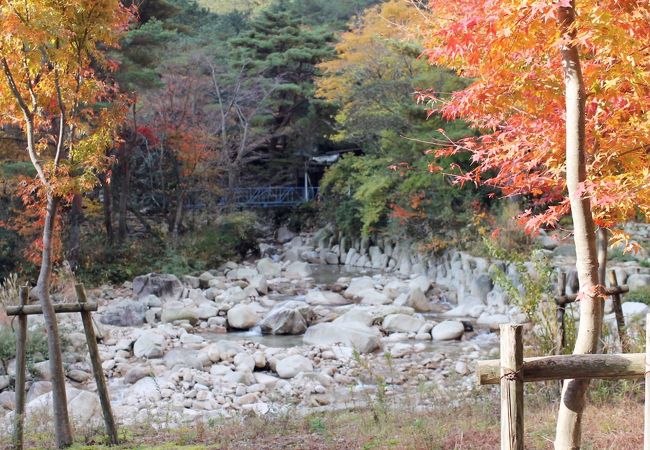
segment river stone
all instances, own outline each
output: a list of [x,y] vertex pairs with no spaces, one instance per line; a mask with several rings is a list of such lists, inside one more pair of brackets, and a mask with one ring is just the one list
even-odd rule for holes
[[291,278],[297,278],[299,279],[309,277],[312,273],[311,267],[307,263],[303,262],[294,262],[290,264],[285,268],[285,273],[286,277]]
[[309,359],[301,355],[294,355],[281,359],[276,362],[276,371],[280,377],[286,379],[295,377],[299,372],[313,372],[313,364]]
[[384,293],[378,291],[374,289],[369,289],[359,292],[358,295],[361,299],[361,303],[365,305],[385,305],[390,303],[393,301]]
[[228,280],[244,280],[249,281],[256,276],[259,275],[256,269],[245,267],[242,267],[229,271],[226,276]]
[[239,304],[228,310],[227,317],[229,326],[232,328],[241,329],[249,329],[255,326],[259,320],[259,317],[254,308],[246,304]]
[[369,277],[353,278],[351,282],[345,291],[343,295],[348,298],[352,298],[359,297],[361,292],[372,289],[374,291],[374,280]]
[[200,281],[198,277],[188,275],[184,275],[181,279],[183,283],[184,283],[191,288],[194,289],[200,288]]
[[198,318],[195,312],[188,308],[164,308],[162,312],[161,319],[162,323],[168,323],[180,320],[188,320],[191,324],[195,324],[198,322]]
[[30,387],[26,397],[26,401],[29,402],[34,399],[40,396],[52,391],[52,383],[49,381],[37,381],[32,383],[31,387]]
[[208,272],[204,272],[198,277],[199,281],[199,287],[202,289],[208,289],[210,286],[210,281],[216,278],[212,273]]
[[144,324],[145,318],[146,306],[140,302],[129,299],[125,299],[115,303],[111,303],[101,315],[100,320],[101,323],[110,325],[126,327],[127,326],[139,326]]
[[346,323],[321,323],[309,327],[303,336],[303,340],[305,344],[329,347],[339,344],[354,348],[361,353],[369,353],[379,348],[381,344],[381,334],[378,329],[371,327],[366,327],[359,323],[348,324]]
[[284,225],[277,229],[276,240],[280,243],[285,243],[290,241],[296,237],[296,234],[288,229],[286,225]]
[[333,321],[335,323],[339,323],[343,324],[348,323],[359,323],[367,327],[371,327],[374,321],[374,317],[366,310],[355,308],[348,311],[344,314],[340,316]]
[[254,288],[258,294],[263,295],[268,294],[268,285],[266,277],[263,275],[258,274],[250,279],[249,282],[250,282],[249,286]]
[[[101,408],[98,397],[94,394],[90,392],[73,388],[66,385],[66,395],[68,402],[68,410],[71,416],[75,418],[80,423],[87,423],[101,416]],[[35,398],[26,404],[26,416],[37,417],[39,412],[45,412],[51,410],[52,400],[52,392],[47,393]]]
[[[0,393],[0,412],[2,412],[2,409],[13,411],[15,408],[15,393],[12,391],[4,391]],[[29,395],[27,400],[29,402]]]
[[464,331],[464,326],[461,322],[455,321],[444,321],[433,327],[431,333],[433,340],[441,341],[459,339],[463,335]]
[[477,323],[479,325],[486,325],[492,330],[498,330],[500,325],[503,324],[510,323],[511,321],[507,315],[503,314],[485,314],[478,318]]
[[646,304],[638,302],[625,302],[621,304],[623,315],[627,318],[644,318],[646,314],[650,311],[650,308]]
[[269,278],[278,278],[281,274],[281,268],[280,264],[274,262],[269,258],[263,258],[257,261],[257,271],[262,275]]
[[650,274],[631,274],[627,279],[627,283],[630,291],[632,291],[644,288],[650,286]]
[[137,365],[129,369],[126,373],[124,377],[124,383],[129,384],[135,384],[140,380],[146,377],[152,376],[152,372],[151,367],[141,365]]
[[427,276],[422,275],[410,280],[408,287],[412,290],[419,289],[423,293],[427,292],[431,286],[431,282]]
[[269,313],[262,321],[260,325],[262,332],[266,334],[281,335],[295,335],[304,333],[308,326],[308,323],[304,316],[299,309],[283,306],[272,309]]
[[336,306],[345,305],[351,303],[348,299],[337,293],[329,291],[311,290],[305,296],[306,302],[312,305]]
[[394,305],[399,306],[405,306],[412,307],[415,311],[422,312],[427,312],[432,311],[433,307],[431,303],[420,288],[416,287],[406,293],[401,295],[394,300]]
[[163,361],[166,367],[172,369],[175,367],[184,367],[193,368],[201,371],[203,366],[198,356],[198,351],[185,348],[178,348],[170,351],[165,354]]
[[133,348],[134,357],[155,358],[163,357],[163,351],[165,343],[165,337],[155,330],[149,330],[143,332],[134,343]]
[[160,298],[163,302],[177,300],[181,298],[183,291],[183,286],[179,279],[174,274],[164,274],[151,273],[134,278],[132,286],[134,294],[139,298],[152,294]]
[[36,379],[46,381],[52,381],[52,376],[49,364],[49,360],[45,360],[37,363],[33,363],[31,372],[35,375]]
[[382,328],[388,332],[396,332],[415,333],[424,325],[424,321],[415,317],[403,314],[392,314],[385,317],[382,323]]

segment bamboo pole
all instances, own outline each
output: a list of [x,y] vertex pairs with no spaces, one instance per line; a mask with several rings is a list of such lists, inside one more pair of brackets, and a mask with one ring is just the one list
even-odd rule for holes
[[[118,437],[117,430],[112,411],[107,385],[102,366],[90,312],[82,308],[80,311],[89,351],[91,363],[99,397],[106,429],[109,439],[111,445],[118,445]],[[82,284],[76,284],[75,289],[78,301],[80,305],[88,305],[86,293]]]
[[500,328],[501,335],[500,352],[501,352],[500,367],[501,401],[501,450],[523,450],[524,425],[523,382],[523,356],[522,325],[502,324]]
[[[529,382],[570,379],[592,379],[643,378],[645,373],[645,353],[630,353],[626,354],[594,354],[560,355],[526,358],[523,364],[524,382]],[[476,369],[479,385],[500,384],[500,360],[484,360],[477,362]]]
[[645,401],[643,407],[643,450],[650,450],[650,357],[648,357],[648,352],[650,352],[650,314],[645,315],[645,385]]
[[[23,450],[24,440],[24,430],[25,400],[26,394],[25,390],[26,372],[26,350],[27,328],[27,315],[20,315],[18,318],[18,327],[16,335],[16,362],[15,368],[16,372],[15,385],[15,418],[13,444],[14,449],[19,450]],[[26,305],[28,301],[29,288],[26,286],[21,286],[19,293],[19,307]]]
[[[98,307],[97,303],[93,302],[89,302],[84,304],[74,303],[61,303],[53,305],[55,313],[71,313],[97,311]],[[35,304],[34,305],[18,306],[10,306],[6,307],[6,312],[8,316],[33,315],[43,314],[41,305]]]
[[[613,293],[612,296],[613,308],[615,315],[617,324],[617,328],[621,345],[622,352],[624,353],[629,351],[629,341],[626,333],[624,316],[622,310],[620,293]],[[608,274],[609,283],[612,288],[618,287],[618,283],[616,273],[614,270],[610,270]]]

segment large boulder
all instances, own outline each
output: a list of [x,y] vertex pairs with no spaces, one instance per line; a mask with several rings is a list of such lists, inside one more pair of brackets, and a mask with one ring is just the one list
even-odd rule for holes
[[343,295],[348,298],[353,298],[360,297],[361,292],[369,290],[374,290],[374,280],[369,277],[361,277],[352,279],[351,283],[345,291]]
[[352,302],[336,292],[315,290],[310,290],[305,297],[305,301],[312,305],[336,306],[345,305]]
[[162,357],[164,352],[165,340],[164,336],[155,330],[149,330],[142,333],[134,343],[133,351],[135,357],[154,358],[158,358]]
[[374,289],[368,289],[358,293],[358,295],[361,299],[361,303],[365,305],[384,305],[392,303],[392,299],[384,293],[378,291]]
[[257,261],[257,271],[262,275],[269,278],[276,278],[280,276],[281,272],[281,268],[280,264],[274,262],[269,258],[263,258]]
[[104,324],[118,326],[139,326],[143,324],[145,320],[146,306],[138,301],[128,299],[124,299],[116,303],[111,303],[101,315],[100,322]]
[[203,366],[196,350],[193,350],[185,348],[176,348],[165,354],[163,361],[166,367],[170,369],[177,367],[181,368],[186,367],[201,370]]
[[254,308],[246,304],[238,304],[228,310],[227,317],[229,326],[232,328],[241,329],[249,329],[255,326],[259,320],[259,317]]
[[195,325],[198,321],[198,317],[196,313],[192,310],[188,308],[164,308],[162,312],[161,321],[164,323],[170,323],[170,322],[186,320]]
[[634,319],[645,318],[646,314],[650,311],[650,308],[646,304],[638,302],[625,302],[621,304],[623,314],[626,318],[630,319]]
[[421,275],[414,278],[409,281],[409,288],[412,290],[419,289],[423,293],[427,292],[431,286],[431,281],[426,275]]
[[[79,390],[66,385],[67,408],[73,418],[81,424],[86,424],[101,417],[102,412],[99,400],[96,394],[83,390]],[[27,416],[37,417],[41,414],[46,414],[49,410],[51,413],[52,403],[52,391],[35,398],[26,404],[26,410]]]
[[427,312],[432,310],[433,306],[419,287],[414,287],[416,288],[411,289],[408,293],[402,294],[395,300],[394,304],[398,306],[405,306],[412,307],[415,311],[422,312]]
[[631,274],[627,279],[627,283],[630,291],[632,291],[644,288],[650,286],[650,274]]
[[276,362],[276,371],[281,378],[293,378],[301,372],[307,373],[309,372],[313,372],[313,364],[309,359],[301,355],[293,355],[285,358],[281,359]]
[[392,314],[385,317],[382,323],[382,328],[388,332],[394,332],[415,333],[426,323],[422,320],[413,316],[402,314]]
[[157,296],[164,302],[178,300],[181,298],[183,291],[183,286],[180,280],[174,274],[165,274],[149,273],[149,274],[136,277],[133,281],[132,286],[134,294],[139,298],[152,294]]
[[290,241],[296,237],[296,235],[294,232],[290,231],[286,225],[283,225],[277,230],[276,239],[279,243],[285,243]]
[[463,335],[464,331],[464,326],[461,322],[457,321],[444,321],[434,326],[431,332],[433,340],[441,341],[459,339]]
[[271,310],[268,315],[264,318],[260,324],[262,332],[266,334],[283,335],[294,335],[304,333],[314,316],[313,312],[307,304],[295,301],[288,301],[280,304]]
[[311,267],[307,263],[303,262],[294,262],[290,264],[285,268],[285,273],[286,277],[291,278],[295,278],[299,279],[309,277],[312,273]]
[[377,328],[365,326],[359,323],[321,323],[309,327],[303,336],[303,340],[305,344],[329,347],[340,344],[345,346],[354,348],[361,353],[368,353],[378,349],[381,345],[381,334]]

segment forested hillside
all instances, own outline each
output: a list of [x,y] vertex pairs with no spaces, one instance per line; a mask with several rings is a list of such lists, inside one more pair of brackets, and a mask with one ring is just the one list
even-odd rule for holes
[[[401,231],[424,241],[466,224],[473,195],[451,187],[448,176],[432,172],[427,150],[436,146],[436,139],[456,139],[469,133],[461,122],[447,122],[427,112],[427,105],[418,101],[418,91],[432,89],[448,95],[467,83],[445,69],[433,68],[421,58],[423,10],[406,1],[339,0],[226,2],[222,1],[149,0],[139,3],[135,18],[116,49],[108,53],[118,70],[101,75],[117,82],[127,108],[118,138],[105,153],[109,166],[96,174],[96,188],[70,196],[59,218],[62,234],[56,235],[56,262],[66,260],[74,271],[95,279],[122,279],[133,275],[131,267],[193,269],[241,255],[254,246],[255,215],[233,211],[229,197],[234,189],[249,187],[321,185],[319,198],[295,212],[275,209],[271,214],[281,221],[288,217],[293,226],[329,221],[350,235]],[[30,272],[38,261],[38,227],[29,227],[20,217],[30,210],[29,193],[21,193],[21,178],[35,175],[25,152],[19,151],[24,143],[19,128],[8,126],[3,129],[2,156],[3,185],[0,269],[3,276],[16,271]],[[462,157],[447,160],[447,167],[468,164]],[[120,268],[102,262],[124,260]],[[311,158],[327,155],[326,165]],[[167,250],[160,255],[160,242]]]

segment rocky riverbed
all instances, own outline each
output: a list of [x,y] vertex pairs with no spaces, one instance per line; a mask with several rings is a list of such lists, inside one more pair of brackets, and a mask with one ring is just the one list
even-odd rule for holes
[[[154,421],[162,426],[191,420],[247,414],[263,415],[295,408],[300,411],[345,408],[393,397],[408,401],[414,407],[427,408],[469,395],[475,387],[474,361],[497,356],[499,323],[527,319],[489,279],[490,262],[461,253],[447,257],[448,269],[436,268],[436,274],[418,269],[411,273],[386,267],[389,271],[338,264],[342,258],[323,264],[336,249],[310,248],[306,237],[291,236],[283,246],[262,248],[269,256],[241,264],[231,263],[195,276],[177,277],[171,274],[146,274],[118,287],[106,286],[89,290],[89,297],[101,305],[95,319],[103,367],[109,383],[115,415],[122,422]],[[68,345],[65,356],[71,414],[79,421],[102,420],[79,318],[75,314],[60,317]],[[29,367],[28,416],[47,406],[51,399],[47,361]],[[12,379],[15,371],[10,361],[5,374],[0,374],[0,410],[8,427],[13,407]],[[387,263],[379,249],[373,251],[374,259]],[[448,284],[440,280],[459,280],[462,275],[466,283]],[[324,254],[324,261],[311,259]],[[39,320],[29,318],[34,327]]]

